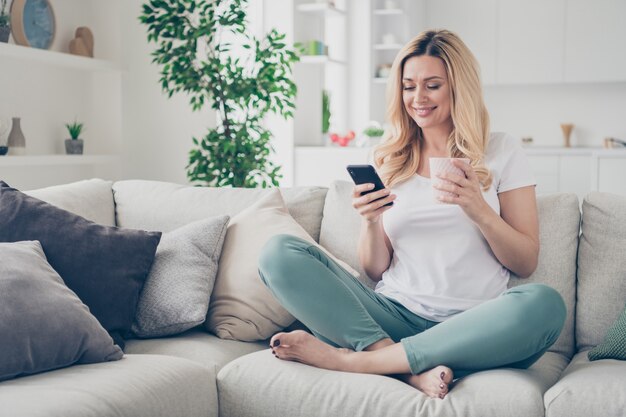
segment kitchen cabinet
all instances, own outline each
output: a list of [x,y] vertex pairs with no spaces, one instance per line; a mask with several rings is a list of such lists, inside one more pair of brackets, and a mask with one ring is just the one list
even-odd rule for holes
[[567,0],[566,8],[566,33],[564,77],[566,82],[624,81],[626,77],[626,47],[623,43],[626,39],[626,2],[622,0]]
[[535,156],[529,156],[529,162],[537,183],[536,188],[537,194],[541,194],[554,193],[559,191],[559,157],[552,155],[537,155]]
[[[496,82],[505,84],[544,83],[553,83],[562,82],[565,38],[565,0],[528,0],[524,1],[498,1],[497,60],[496,64],[497,72]],[[598,36],[584,29],[584,33],[592,37]]]
[[[626,149],[578,148],[544,147],[530,147],[524,148],[537,183],[536,194],[565,193],[575,193],[581,202],[590,191],[608,192],[626,196]],[[345,168],[348,164],[373,164],[373,148],[342,147],[331,146],[327,147],[295,147],[295,185],[309,185],[328,186],[335,180],[351,180]]]
[[372,148],[342,147],[330,146],[328,147],[297,147],[295,150],[295,186],[323,186],[328,187],[334,180],[339,180],[352,181],[345,167],[350,164],[373,164],[373,159]]
[[463,0],[440,0],[436,1],[429,1],[427,5],[428,27],[433,28],[445,28],[458,34],[472,51],[479,63],[481,71],[482,84],[493,84],[496,80],[496,42],[498,38],[497,27],[497,13],[496,0],[474,0],[470,2]]
[[609,192],[621,195],[626,196],[626,150],[621,151],[616,151],[616,153],[608,153],[598,157],[597,164],[597,190],[603,192]]

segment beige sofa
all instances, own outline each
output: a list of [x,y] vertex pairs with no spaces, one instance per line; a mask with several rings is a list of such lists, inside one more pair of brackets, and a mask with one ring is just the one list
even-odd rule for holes
[[[223,340],[198,328],[174,337],[144,340],[128,340],[123,360],[91,365],[81,365],[0,383],[0,416],[113,416],[180,417],[375,416],[519,416],[604,416],[626,416],[626,362],[611,360],[589,362],[585,352],[603,340],[604,334],[625,306],[626,291],[626,198],[593,192],[582,204],[582,223],[577,197],[565,193],[538,197],[541,228],[541,251],[538,270],[527,280],[511,279],[511,286],[526,282],[544,282],[559,290],[568,306],[568,318],[558,342],[529,370],[498,369],[474,374],[458,381],[445,400],[430,399],[413,388],[390,377],[328,371],[273,358],[266,340],[252,343]],[[219,214],[234,215],[261,197],[267,190],[194,188],[161,182],[92,180],[29,192],[36,197],[103,224],[165,232],[192,221]],[[289,211],[311,236],[338,257],[360,270],[355,252],[360,218],[350,206],[351,183],[337,182],[328,189],[314,186],[282,190]]]

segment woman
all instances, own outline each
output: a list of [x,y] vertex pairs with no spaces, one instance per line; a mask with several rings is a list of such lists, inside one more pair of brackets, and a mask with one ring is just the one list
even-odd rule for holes
[[[525,155],[514,139],[504,134],[489,134],[489,118],[483,101],[477,62],[463,42],[452,32],[443,30],[422,32],[401,50],[394,63],[388,91],[388,116],[393,130],[374,155],[386,189],[362,195],[372,184],[355,186],[352,204],[363,218],[358,252],[363,269],[378,284],[373,292],[308,243],[284,234],[269,241],[260,259],[261,278],[284,307],[311,330],[315,336],[302,331],[275,334],[269,343],[276,357],[334,370],[379,374],[401,374],[402,379],[431,397],[444,398],[453,379],[473,372],[500,367],[528,368],[557,340],[565,319],[565,306],[558,292],[542,284],[528,284],[506,290],[510,272],[526,278],[536,269],[539,249],[538,225],[534,183]],[[453,163],[464,174],[445,173],[440,176],[443,183],[435,188],[448,193],[435,202],[431,189],[429,157],[469,158],[470,164],[456,159]]]

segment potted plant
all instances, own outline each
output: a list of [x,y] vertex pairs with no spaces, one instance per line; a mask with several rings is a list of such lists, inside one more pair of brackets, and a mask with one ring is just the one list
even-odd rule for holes
[[0,42],[7,43],[11,32],[10,23],[10,16],[7,14],[6,9],[8,0],[0,0]]
[[194,148],[190,151],[187,176],[191,182],[209,186],[258,187],[279,186],[280,167],[270,159],[274,150],[271,144],[272,134],[262,123],[268,113],[280,114],[284,119],[292,118],[295,107],[296,86],[292,76],[292,65],[299,60],[297,50],[287,46],[284,35],[273,29],[260,40],[247,31],[246,10],[247,0],[197,0],[175,1],[150,0],[144,4],[140,21],[148,27],[148,40],[158,44],[158,48],[152,53],[153,61],[161,67],[160,86],[171,97],[174,93],[181,92],[188,94],[193,111],[209,106],[218,113],[217,127],[209,129],[203,138],[193,138]]
[[66,127],[70,135],[70,139],[65,139],[65,144],[66,154],[71,155],[79,155],[83,154],[83,139],[80,139],[80,135],[83,129],[83,123],[79,123],[75,120],[73,123],[69,123],[65,124]]
[[374,146],[380,143],[381,139],[384,134],[384,130],[378,122],[374,121],[370,121],[367,127],[361,132],[367,137],[369,142],[369,146]]

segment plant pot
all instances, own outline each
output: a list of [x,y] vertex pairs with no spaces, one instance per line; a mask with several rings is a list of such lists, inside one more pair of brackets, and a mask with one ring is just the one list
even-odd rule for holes
[[0,42],[4,43],[8,43],[9,37],[11,32],[11,28],[8,26],[3,26],[1,27],[0,28]]
[[67,139],[66,138],[65,143],[66,154],[71,155],[79,155],[83,154],[83,140],[81,139]]

